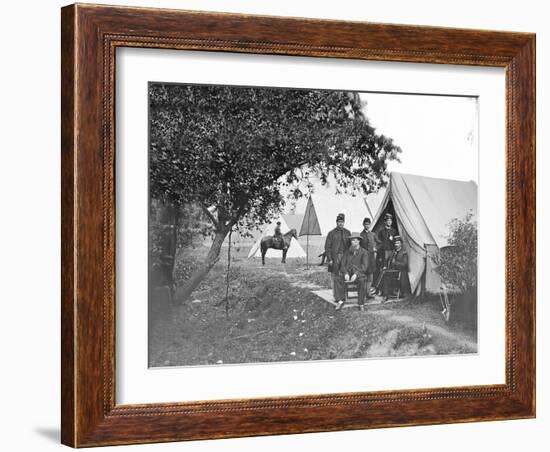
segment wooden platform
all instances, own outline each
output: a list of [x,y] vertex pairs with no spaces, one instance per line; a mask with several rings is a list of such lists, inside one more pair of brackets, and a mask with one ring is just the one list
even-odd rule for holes
[[[323,300],[336,307],[337,305],[334,299],[333,294],[331,289],[325,289],[321,290],[315,290],[311,292],[316,295]],[[382,297],[376,295],[374,299],[370,299],[365,302],[365,306],[374,305],[385,304],[400,301],[399,299],[385,301],[385,302],[382,301]],[[352,301],[345,303],[342,308],[344,309],[349,308],[358,308],[359,305],[357,304],[356,300],[352,300]]]

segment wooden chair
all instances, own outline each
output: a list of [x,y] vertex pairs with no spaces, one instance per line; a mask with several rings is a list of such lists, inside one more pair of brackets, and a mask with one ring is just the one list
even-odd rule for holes
[[354,282],[348,281],[344,281],[345,287],[345,303],[349,303],[350,301],[355,300],[355,302],[358,302],[358,289],[357,278]]
[[401,271],[397,270],[387,269],[382,271],[377,285],[377,289],[381,289],[380,285],[384,283],[384,281],[388,281],[389,293],[385,295],[389,299],[401,299]]

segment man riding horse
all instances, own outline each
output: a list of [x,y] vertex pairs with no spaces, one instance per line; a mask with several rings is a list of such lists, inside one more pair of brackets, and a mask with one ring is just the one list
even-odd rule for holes
[[274,244],[277,243],[281,243],[281,242],[283,239],[283,235],[281,229],[281,223],[279,220],[276,224],[274,231],[273,240],[274,240]]
[[260,244],[261,250],[262,261],[262,265],[265,265],[265,256],[269,248],[277,249],[278,250],[282,250],[282,263],[286,263],[286,258],[287,252],[293,238],[297,239],[297,233],[296,229],[292,229],[286,233],[282,235],[280,228],[280,222],[278,222],[273,236],[266,236],[262,239]]

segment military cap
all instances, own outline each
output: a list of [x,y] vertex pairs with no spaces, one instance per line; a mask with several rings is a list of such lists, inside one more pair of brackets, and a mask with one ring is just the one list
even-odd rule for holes
[[370,224],[371,223],[371,219],[368,217],[366,217],[365,219],[364,217],[363,224],[368,223]]
[[386,213],[384,216],[384,220],[391,219],[393,218],[392,214],[390,213]]
[[393,238],[394,243],[398,241],[402,243],[403,245],[403,240],[401,236],[397,235]]
[[336,221],[345,221],[345,217],[344,213],[339,213],[337,216]]

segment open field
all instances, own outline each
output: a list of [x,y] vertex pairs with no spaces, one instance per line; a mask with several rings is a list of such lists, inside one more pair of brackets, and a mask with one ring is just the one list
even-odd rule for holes
[[[289,259],[284,266],[279,259],[268,259],[263,267],[260,259],[247,259],[248,245],[233,249],[230,276],[229,295],[226,303],[225,292],[227,262],[226,249],[222,251],[220,260],[188,301],[180,305],[166,306],[157,312],[154,308],[149,334],[150,349],[149,360],[150,366],[163,366],[292,361],[473,353],[477,351],[475,333],[459,325],[446,325],[441,316],[439,301],[435,298],[368,306],[364,312],[351,308],[336,312],[333,306],[311,291],[330,288],[330,279],[326,267],[311,265],[307,268],[304,259]],[[200,245],[193,253],[200,255],[206,249]]]

